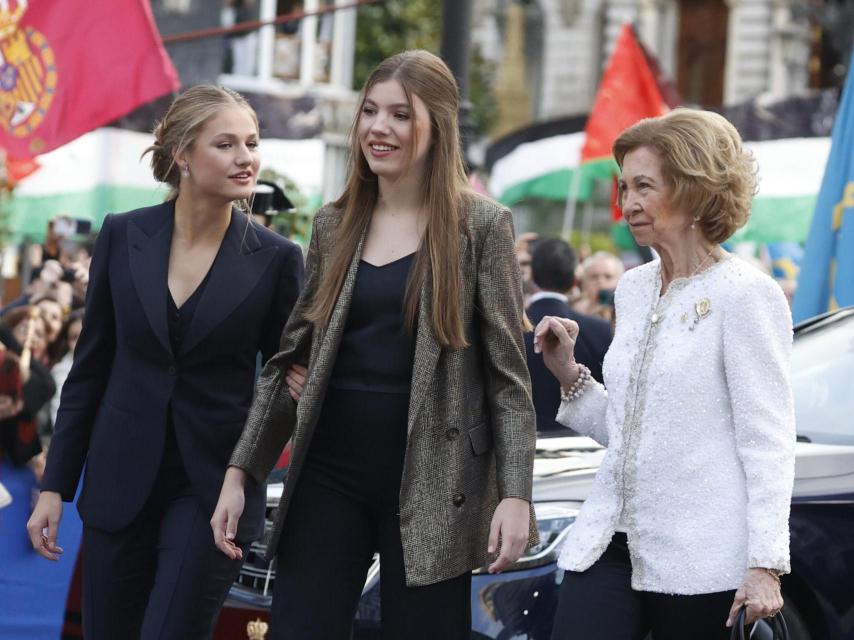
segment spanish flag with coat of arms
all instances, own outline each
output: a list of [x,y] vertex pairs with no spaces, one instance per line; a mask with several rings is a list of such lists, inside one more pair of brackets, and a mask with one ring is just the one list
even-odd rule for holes
[[30,158],[53,149],[93,129],[117,119],[140,105],[177,89],[179,85],[178,76],[163,46],[147,0],[0,0],[0,146],[15,158]]

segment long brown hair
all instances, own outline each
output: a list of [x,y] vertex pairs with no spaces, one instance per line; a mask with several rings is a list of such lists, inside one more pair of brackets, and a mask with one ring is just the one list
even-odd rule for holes
[[[408,284],[404,304],[405,323],[410,327],[416,326],[420,291],[426,277],[432,280],[432,328],[436,339],[443,348],[459,348],[467,346],[461,308],[462,286],[460,262],[461,236],[466,230],[465,209],[472,194],[467,181],[460,149],[458,122],[459,92],[453,75],[440,58],[422,49],[400,53],[385,60],[376,67],[364,86],[350,136],[350,167],[344,194],[333,204],[343,215],[334,240],[329,267],[322,277],[307,317],[319,326],[328,323],[359,242],[369,223],[378,199],[378,178],[371,170],[361,150],[358,134],[358,125],[367,93],[377,83],[394,80],[401,84],[412,112],[412,94],[417,95],[426,105],[431,120],[431,144],[426,158],[422,197],[427,211],[427,225]],[[411,124],[417,148],[417,133],[413,117]]]

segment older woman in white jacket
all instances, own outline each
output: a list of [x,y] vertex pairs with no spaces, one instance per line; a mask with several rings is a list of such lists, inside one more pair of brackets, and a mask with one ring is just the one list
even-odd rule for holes
[[567,538],[558,564],[566,570],[552,639],[641,640],[651,630],[656,640],[695,639],[726,639],[738,609],[746,605],[748,620],[775,615],[783,605],[778,576],[789,571],[789,510],[794,472],[794,414],[788,374],[792,335],[791,317],[783,292],[772,279],[718,246],[747,220],[755,184],[753,163],[734,128],[718,114],[680,109],[660,118],[644,120],[623,133],[613,147],[621,171],[621,207],[637,243],[654,248],[659,259],[625,273],[616,291],[616,331],[603,367],[605,387],[594,381],[572,355],[579,328],[570,320],[546,316],[535,329],[535,345],[562,386],[562,402],[556,420],[609,447],[593,488]]

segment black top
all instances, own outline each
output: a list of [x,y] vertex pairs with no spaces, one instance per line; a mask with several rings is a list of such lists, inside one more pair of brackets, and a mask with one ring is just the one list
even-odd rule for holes
[[333,388],[353,390],[409,394],[414,356],[415,336],[404,324],[404,301],[409,272],[414,261],[414,253],[382,266],[375,266],[363,260],[359,265],[347,320],[338,351],[330,382]]
[[[197,307],[208,281],[210,274],[210,269],[202,282],[180,308],[178,308],[167,285],[167,320],[170,344],[173,354],[179,354],[183,340],[187,334]],[[161,474],[167,474],[171,482],[178,485],[184,485],[187,480],[176,436],[172,412],[170,407],[165,440],[163,458],[161,464]]]
[[178,354],[184,338],[187,334],[198,303],[206,287],[210,274],[210,269],[205,277],[193,293],[179,309],[176,304],[167,285],[167,305],[169,338],[173,354]]

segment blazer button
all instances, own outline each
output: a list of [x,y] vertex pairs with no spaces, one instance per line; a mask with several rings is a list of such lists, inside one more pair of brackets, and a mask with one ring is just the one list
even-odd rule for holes
[[174,365],[170,365],[168,369],[168,371],[169,375],[173,375],[173,376],[177,374],[177,369]]
[[465,502],[466,498],[464,494],[460,493],[453,496],[452,501],[455,507],[461,507]]
[[446,431],[446,438],[450,441],[454,441],[459,437],[460,433],[459,429],[455,428],[451,428]]

